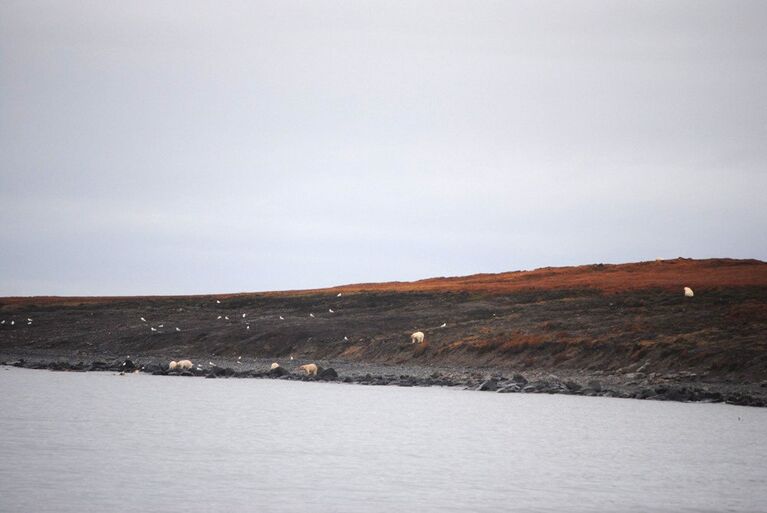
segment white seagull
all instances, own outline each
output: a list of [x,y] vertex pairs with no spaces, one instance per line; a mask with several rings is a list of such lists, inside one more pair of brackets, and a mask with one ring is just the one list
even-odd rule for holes
[[339,292],[337,295],[337,297],[341,297],[342,295],[343,294]]
[[216,303],[219,304],[221,303],[220,300],[216,300]]
[[329,313],[335,313],[333,309],[329,309]]
[[162,328],[164,327],[164,324],[161,324],[157,327]]
[[250,325],[246,325],[246,329],[250,330],[248,329],[250,329]]
[[13,325],[15,324],[15,320],[12,320],[10,324]]
[[150,328],[152,332],[156,332],[157,330],[156,328],[152,327],[150,327]]
[[0,323],[1,324],[5,324],[6,322],[6,320],[2,320]]
[[225,320],[229,320],[229,317],[227,316],[224,317]]
[[447,326],[447,323],[444,323],[439,327],[444,328]]
[[242,318],[245,318],[247,314],[245,313],[243,313],[242,316]]
[[32,319],[31,318],[27,318],[27,321],[31,323],[32,321]]
[[344,341],[348,341],[349,340],[347,336],[344,336]]
[[283,316],[279,316],[280,321],[281,320],[285,320]]
[[140,320],[143,322],[147,322],[145,318],[144,317],[140,317]]
[[310,313],[310,317],[313,318],[315,317],[313,313]]
[[179,327],[177,327],[176,326],[175,331],[179,332],[181,331]]
[[219,315],[217,318],[217,320],[219,320],[223,317]]
[[211,361],[209,361],[209,365],[216,367],[215,366],[217,365],[215,364]]

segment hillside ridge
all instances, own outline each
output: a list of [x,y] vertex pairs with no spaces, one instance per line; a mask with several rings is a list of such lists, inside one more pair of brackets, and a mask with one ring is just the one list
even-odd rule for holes
[[371,282],[331,286],[322,288],[249,292],[170,295],[92,296],[16,296],[0,297],[3,304],[8,305],[36,302],[43,304],[78,302],[86,303],[128,300],[143,298],[154,300],[168,299],[221,298],[286,295],[310,295],[328,293],[391,292],[477,292],[495,294],[537,289],[557,289],[580,288],[612,292],[657,288],[669,290],[685,286],[709,288],[739,286],[767,286],[767,262],[754,259],[737,259],[727,258],[693,259],[679,257],[675,259],[613,264],[602,263],[573,266],[550,267],[495,273],[480,273],[462,276],[433,277],[410,281]]

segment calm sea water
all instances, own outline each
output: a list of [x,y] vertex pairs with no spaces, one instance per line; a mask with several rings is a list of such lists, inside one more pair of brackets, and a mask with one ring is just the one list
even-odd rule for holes
[[767,511],[767,410],[742,407],[561,396],[481,393],[450,389],[377,387],[261,380],[212,380],[101,373],[59,373],[0,367],[0,512],[206,511],[330,511],[334,512],[555,511]]

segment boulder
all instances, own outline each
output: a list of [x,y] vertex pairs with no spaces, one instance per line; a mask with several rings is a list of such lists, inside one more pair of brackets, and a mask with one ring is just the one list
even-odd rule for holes
[[323,369],[319,372],[318,373],[317,377],[320,379],[325,380],[334,380],[338,378],[338,375],[336,371],[332,368],[326,368],[328,369]]
[[481,383],[477,389],[479,391],[497,391],[498,387],[498,382],[495,378],[491,378]]
[[646,399],[652,397],[656,395],[656,393],[654,390],[647,388],[643,388],[634,394],[634,398],[635,397],[639,399]]
[[589,380],[587,384],[588,388],[589,388],[599,393],[602,389],[602,383],[596,380]]
[[568,391],[575,392],[579,391],[582,387],[582,386],[575,382],[570,380],[569,380],[564,383],[564,385]]
[[695,399],[694,395],[691,391],[684,387],[680,388],[672,388],[666,393],[666,397],[668,400],[675,401],[687,402]]
[[498,393],[517,393],[521,391],[521,389],[519,385],[515,383],[505,385],[497,390]]
[[560,383],[555,382],[551,382],[547,380],[542,380],[529,383],[523,389],[524,392],[549,393],[555,393],[562,392],[566,390],[564,386]]
[[286,369],[284,367],[278,366],[268,371],[267,375],[272,378],[281,377],[290,374],[290,372]]
[[163,368],[160,364],[154,363],[150,363],[143,366],[142,371],[148,373],[155,374],[153,373],[159,372],[164,373],[164,369]]
[[217,367],[212,370],[212,372],[216,374],[217,377],[233,377],[236,373],[235,369],[229,368],[225,368]]
[[704,390],[699,393],[699,400],[706,402],[710,402],[714,403],[718,402],[722,402],[724,399],[721,393],[717,392],[713,392]]

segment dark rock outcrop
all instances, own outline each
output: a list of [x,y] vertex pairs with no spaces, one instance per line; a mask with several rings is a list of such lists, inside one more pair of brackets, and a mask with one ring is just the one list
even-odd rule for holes
[[317,378],[324,380],[334,380],[338,378],[338,373],[332,368],[326,368],[318,371]]
[[521,386],[515,383],[511,383],[505,385],[497,390],[498,393],[517,393],[521,391]]
[[267,375],[272,378],[278,378],[290,374],[290,371],[289,371],[283,367],[279,366],[272,369],[270,369],[267,373]]
[[477,389],[479,391],[498,391],[498,379],[491,378],[481,383]]

